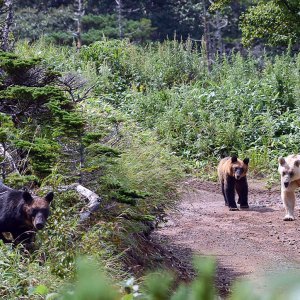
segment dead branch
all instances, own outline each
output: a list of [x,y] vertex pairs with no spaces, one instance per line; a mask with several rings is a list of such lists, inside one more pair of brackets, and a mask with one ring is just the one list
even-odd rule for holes
[[[74,74],[68,73],[58,80],[59,84],[65,92],[67,92],[70,96],[73,102],[76,103],[80,102],[86,99],[91,90],[94,88],[94,84],[88,87],[86,87],[88,81],[77,74]],[[79,90],[83,90],[81,94],[79,94]]]
[[71,190],[74,190],[87,199],[88,199],[88,202],[86,206],[81,210],[80,215],[80,221],[84,221],[88,219],[93,212],[99,209],[102,198],[94,192],[88,189],[80,184],[76,183],[73,184],[65,186],[60,186],[58,189],[59,193],[60,192]]
[[[4,169],[5,169],[5,161],[8,161],[11,172],[14,173],[20,174],[18,170],[15,162],[12,156],[7,150],[4,144],[2,143],[0,143],[0,154],[3,158],[3,161],[0,163],[2,164]],[[3,170],[3,172],[2,177],[4,178],[6,174],[5,170]]]

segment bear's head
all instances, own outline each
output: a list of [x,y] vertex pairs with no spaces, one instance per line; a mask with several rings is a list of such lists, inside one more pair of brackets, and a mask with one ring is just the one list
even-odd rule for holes
[[234,176],[236,180],[238,180],[246,176],[248,170],[249,158],[245,158],[243,161],[239,159],[235,156],[232,156],[231,159],[231,168],[232,176]]
[[23,194],[23,198],[25,202],[24,209],[24,210],[26,217],[27,224],[34,227],[34,229],[38,230],[43,229],[45,225],[48,217],[50,213],[50,204],[53,199],[54,195],[53,192],[49,192],[45,197],[39,197],[34,195],[32,196],[28,191],[24,191]]
[[[279,163],[278,170],[281,176],[281,182],[284,187],[287,189],[291,181],[298,179],[299,175],[300,160],[295,156],[291,155],[286,158],[280,157],[279,157],[278,161]],[[295,175],[297,175],[297,178],[295,178]]]

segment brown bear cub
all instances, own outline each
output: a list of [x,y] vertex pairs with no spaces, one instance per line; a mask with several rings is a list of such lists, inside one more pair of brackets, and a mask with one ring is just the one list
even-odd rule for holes
[[50,212],[50,203],[53,199],[53,192],[49,192],[44,198],[32,195],[27,191],[23,191],[12,189],[5,185],[0,180],[0,238],[5,242],[11,242],[13,241],[7,240],[3,233],[7,232],[11,233],[14,244],[23,243],[31,243],[34,239],[35,232],[43,228],[45,225]]
[[229,207],[229,210],[238,210],[237,205],[235,201],[235,189],[238,195],[238,204],[240,204],[240,208],[249,208],[248,201],[248,185],[246,175],[248,170],[249,158],[245,158],[243,161],[234,156],[230,157],[226,157],[221,160],[218,166],[218,174],[219,180],[221,184],[222,191],[225,201],[225,205]]

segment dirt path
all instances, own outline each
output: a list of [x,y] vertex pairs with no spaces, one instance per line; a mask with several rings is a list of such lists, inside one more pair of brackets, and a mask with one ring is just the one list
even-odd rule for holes
[[284,210],[281,202],[279,189],[268,191],[264,189],[262,184],[250,182],[250,210],[236,211],[228,211],[221,194],[219,185],[215,183],[203,182],[193,179],[184,183],[182,199],[177,210],[169,214],[169,221],[153,235],[165,244],[170,253],[176,257],[177,262],[188,263],[192,254],[207,255],[215,256],[218,264],[217,285],[222,294],[230,292],[230,283],[237,278],[257,278],[266,272],[294,268],[300,268],[300,216],[293,222],[283,222]]

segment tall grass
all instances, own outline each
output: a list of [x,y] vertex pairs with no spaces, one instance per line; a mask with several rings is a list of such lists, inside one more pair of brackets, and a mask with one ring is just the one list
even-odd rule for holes
[[257,174],[265,174],[266,169],[272,170],[276,164],[276,157],[298,151],[297,141],[299,133],[298,107],[299,103],[299,56],[291,57],[289,53],[274,57],[270,57],[266,54],[258,59],[250,54],[245,57],[238,53],[227,56],[220,57],[212,64],[209,73],[203,55],[192,42],[180,43],[173,41],[168,41],[162,44],[151,44],[143,48],[130,44],[125,49],[122,43],[112,45],[118,50],[119,55],[105,58],[92,55],[96,49],[105,47],[103,42],[84,49],[84,60],[97,62],[120,67],[111,71],[118,76],[115,82],[122,92],[108,89],[106,94],[99,95],[103,101],[108,101],[132,117],[144,127],[155,131],[163,142],[170,146],[177,155],[187,158],[196,167],[199,161],[210,163],[218,160],[221,156],[235,153],[241,156],[255,154],[256,158],[250,168]]
[[[168,41],[143,47],[125,41],[101,41],[84,48],[79,55],[71,50],[60,50],[52,46],[52,51],[70,51],[59,55],[68,57],[57,61],[78,69],[98,83],[95,92],[100,101],[108,102],[124,112],[145,128],[155,131],[163,142],[171,147],[173,152],[188,159],[194,167],[216,161],[222,156],[232,154],[255,156],[251,168],[255,174],[261,174],[275,166],[277,156],[298,151],[299,120],[298,113],[300,86],[299,79],[300,55],[292,56],[288,53],[272,57],[266,54],[258,59],[250,54],[244,57],[238,53],[217,58],[208,72],[205,57],[194,43],[190,41],[184,42]],[[45,45],[41,42],[31,47],[31,53],[38,53]],[[45,58],[53,64],[60,69],[60,63],[53,63],[54,54]]]

